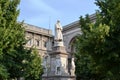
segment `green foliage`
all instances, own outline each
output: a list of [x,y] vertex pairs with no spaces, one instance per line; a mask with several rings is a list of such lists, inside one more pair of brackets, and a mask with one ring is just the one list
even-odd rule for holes
[[[99,70],[98,72],[94,67],[96,64],[95,60],[93,60],[93,57],[97,59],[99,58],[98,52],[99,54],[102,50],[102,43],[103,44],[105,40],[104,37],[108,35],[109,31],[109,27],[105,25],[99,24],[100,25],[96,25],[99,23],[94,24],[90,22],[89,15],[85,15],[87,16],[84,18],[80,17],[80,21],[81,27],[82,33],[83,31],[82,35],[78,36],[76,44],[80,44],[78,45],[76,45],[76,70],[80,72],[76,72],[77,76],[80,76],[81,78],[86,80],[93,79],[100,77],[100,78],[102,77],[98,74],[101,74]],[[99,46],[100,44],[101,46]],[[98,49],[99,47],[99,51]]]
[[[99,7],[100,9],[101,10],[96,13],[97,18],[95,23],[91,23],[88,18],[88,16],[85,17],[87,18],[80,18],[81,30],[83,33],[82,35],[77,38],[77,44],[79,44],[80,45],[76,45],[77,51],[76,56],[77,54],[76,58],[80,61],[81,60],[80,57],[77,58],[77,55],[78,56],[82,56],[84,60],[84,55],[87,55],[89,60],[90,61],[83,60],[81,64],[75,66],[80,66],[84,67],[86,66],[83,66],[84,61],[86,64],[90,64],[91,67],[90,68],[86,65],[87,66],[86,69],[89,69],[85,71],[81,70],[86,73],[86,71],[91,71],[89,75],[94,74],[93,80],[94,79],[101,80],[101,79],[105,80],[108,79],[115,80],[119,80],[120,78],[120,48],[119,50],[120,42],[120,22],[119,24],[120,16],[120,0],[110,0],[112,1],[106,0],[96,0],[96,3]],[[77,71],[79,70],[80,72],[80,68],[78,68]],[[80,73],[81,72],[76,73],[79,75]],[[78,63],[77,61],[76,63]],[[91,62],[93,63],[89,63]],[[87,75],[86,77],[88,77]],[[96,79],[96,75],[97,77]],[[92,58],[89,58],[90,57]]]
[[1,64],[0,65],[0,80],[2,80],[7,79],[8,75],[6,68]]
[[75,71],[77,78],[77,80],[81,79],[86,80],[87,80],[91,79],[93,74],[92,73],[92,67],[91,62],[93,61],[90,61],[90,56],[86,55],[82,55],[78,53],[77,55],[76,53],[76,64],[75,62],[76,67],[76,71]]
[[20,26],[22,26],[22,23],[17,23],[17,17],[19,13],[19,10],[17,10],[17,5],[19,4],[20,0],[0,0],[0,64],[2,65],[1,68],[2,69],[0,73],[0,77],[1,79],[8,78],[18,78],[23,75],[21,73],[23,67],[22,60],[24,60],[25,56],[23,55],[27,55],[27,53],[28,51],[24,49],[23,45],[24,45],[26,41],[25,42],[24,29]]
[[[20,0],[0,0],[0,80],[15,79],[20,79],[18,78],[23,77],[27,78],[25,79],[29,78],[28,80],[32,79],[30,80],[36,80],[40,79],[40,76],[42,72],[41,61],[40,56],[39,58],[37,52],[32,52],[32,49],[29,50],[24,47],[25,43],[26,44],[24,28],[22,26],[23,22],[19,23],[17,22],[17,18],[19,14],[19,10],[17,9],[18,3],[19,5]],[[27,63],[23,62],[25,61],[29,62]],[[27,77],[26,76],[27,73]]]
[[[41,66],[38,66],[41,64],[41,60],[37,57],[38,55],[36,53],[31,55],[31,51],[33,50],[29,50],[24,47],[25,43],[26,43],[25,36],[24,28],[22,26],[23,22],[19,23],[17,22],[17,18],[19,14],[19,10],[17,8],[19,7],[17,7],[20,1],[21,0],[0,0],[0,80],[11,79],[17,79],[21,77],[25,77],[26,74],[30,74],[33,76],[35,76],[35,79],[32,80],[34,80],[39,78],[39,73],[41,69]],[[23,62],[25,61],[29,61],[29,65],[28,63],[26,68],[26,63]],[[25,71],[28,69],[31,70],[30,73]],[[31,67],[30,69],[28,68]],[[38,63],[37,61],[38,59]],[[30,75],[28,76],[30,77]]]
[[[116,80],[120,79],[120,56],[119,58],[120,54],[120,48],[119,50],[120,42],[120,26],[119,28],[120,24],[119,22],[120,18],[120,0],[110,0],[112,1],[104,0],[106,1],[95,0],[97,1],[96,3],[100,8],[101,12],[100,13],[101,17],[104,17],[101,19],[101,23],[108,25],[110,29],[109,32],[109,36],[108,36],[104,39],[106,39],[106,41],[104,45],[104,54],[106,55],[104,60],[105,64],[104,62],[105,67],[103,68],[107,71],[104,73],[107,73],[106,76]],[[101,58],[103,58],[102,56]]]
[[26,73],[25,80],[40,80],[42,75],[43,71],[41,63],[41,58],[38,52],[36,51],[38,50],[33,50],[30,57],[28,61],[25,61],[26,65],[26,67],[27,67],[25,71]]
[[87,32],[89,32],[90,29],[89,24],[91,23],[89,17],[89,15],[86,15],[85,20],[81,15],[80,20],[81,28],[83,36],[82,34],[82,36],[78,36],[78,38],[76,40],[76,46],[75,44],[76,48],[76,54],[75,55],[76,59],[75,63],[76,67],[76,71],[75,71],[77,78],[77,80],[80,79],[89,80],[92,74],[91,71],[90,67],[91,67],[90,63],[91,63],[88,55],[84,54],[81,54],[81,50],[80,49],[82,45],[77,45],[81,43],[83,43],[78,39],[81,39],[81,37],[86,37],[85,34],[86,36]]

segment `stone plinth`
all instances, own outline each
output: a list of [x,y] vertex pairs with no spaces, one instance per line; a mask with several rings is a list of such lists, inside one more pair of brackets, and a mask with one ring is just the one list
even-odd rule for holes
[[75,77],[76,76],[46,76],[42,77],[42,80],[76,80]]
[[43,75],[42,78],[42,80],[75,80],[75,76],[71,76],[68,72],[68,55],[66,51],[64,46],[54,46],[53,48],[53,52],[49,53],[50,55],[50,67],[48,71],[47,70],[47,75]]

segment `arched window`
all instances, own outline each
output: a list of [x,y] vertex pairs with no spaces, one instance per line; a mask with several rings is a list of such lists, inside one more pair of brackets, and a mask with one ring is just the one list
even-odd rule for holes
[[76,50],[75,45],[76,37],[72,38],[69,44],[70,52],[75,53],[76,52],[75,48]]

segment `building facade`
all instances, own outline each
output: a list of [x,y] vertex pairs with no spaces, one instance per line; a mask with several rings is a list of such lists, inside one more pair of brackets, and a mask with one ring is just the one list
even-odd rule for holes
[[[79,20],[77,21],[76,21],[65,26],[63,26],[63,36],[64,44],[66,48],[68,55],[68,69],[69,73],[72,67],[72,64],[71,66],[72,62],[72,59],[74,59],[75,48],[74,44],[77,36],[78,36],[82,34],[80,26],[80,24]],[[95,14],[91,15],[90,14],[90,18],[91,22],[95,22],[96,18]]]
[[[79,21],[80,20],[76,21],[67,25],[63,26],[63,34],[64,44],[68,53],[69,53],[69,57],[70,59],[75,51],[75,48],[73,44],[74,44],[75,40],[78,35],[82,34],[80,27],[80,25]],[[91,14],[93,15],[90,15],[90,18],[91,22],[95,22],[96,18],[95,14]]]
[[[25,36],[28,41],[26,45],[26,47],[30,48],[31,47],[36,47],[38,49],[41,56],[45,56],[43,55],[46,54],[52,51],[52,48],[54,44],[54,39],[53,39],[54,37],[52,33],[52,30],[47,29],[43,28],[28,24],[24,23],[25,30],[26,32],[25,31]],[[75,48],[73,44],[75,42],[76,36],[81,35],[79,34],[83,34],[81,32],[79,20],[77,21],[76,21],[67,25],[63,26],[63,32],[62,30],[63,35],[64,45],[65,46],[67,51],[69,54],[69,58],[71,58],[73,53],[75,52]],[[93,15],[90,15],[90,18],[92,22],[95,22],[96,18],[95,14],[91,14]]]
[[46,29],[32,25],[24,23],[23,25],[25,29],[25,37],[27,41],[27,44],[25,46],[29,48],[33,47],[37,49],[39,52],[39,53],[43,59],[45,56],[45,54],[46,56],[49,51],[50,53],[52,49],[53,39],[52,31],[48,29]]

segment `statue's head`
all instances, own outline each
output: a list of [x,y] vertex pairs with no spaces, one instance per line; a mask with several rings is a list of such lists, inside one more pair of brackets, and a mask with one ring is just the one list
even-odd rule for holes
[[57,23],[60,23],[60,20],[57,20]]

